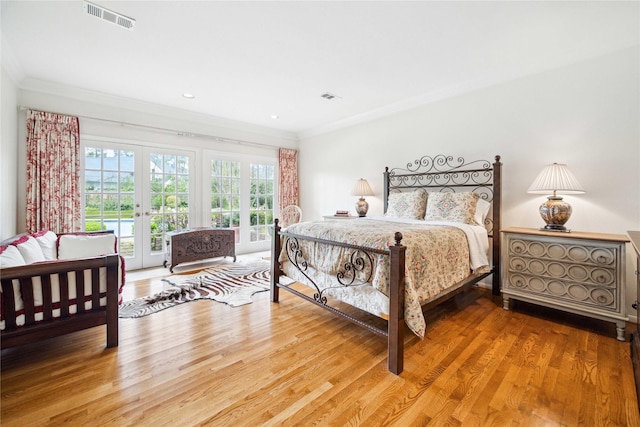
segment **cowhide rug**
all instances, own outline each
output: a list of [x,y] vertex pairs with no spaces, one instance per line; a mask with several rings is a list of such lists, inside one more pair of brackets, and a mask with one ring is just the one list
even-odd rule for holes
[[161,280],[171,283],[171,287],[157,294],[123,302],[119,308],[119,318],[138,318],[187,302],[203,299],[215,300],[235,307],[251,303],[251,298],[255,293],[269,290],[270,282],[269,261],[256,261],[244,263],[240,262],[220,264],[190,275],[175,275]]

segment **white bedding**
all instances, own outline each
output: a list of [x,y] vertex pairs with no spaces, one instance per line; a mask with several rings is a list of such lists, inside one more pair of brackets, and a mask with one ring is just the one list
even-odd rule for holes
[[469,245],[471,267],[474,271],[489,264],[488,259],[489,242],[486,228],[482,226],[472,225],[458,222],[438,221],[427,221],[414,219],[398,218],[379,216],[372,216],[361,218],[357,220],[382,220],[392,222],[396,222],[414,224],[437,225],[451,226],[460,229],[466,234]]
[[[394,233],[399,230],[403,235],[402,243],[407,247],[405,269],[405,320],[416,336],[423,337],[426,325],[420,306],[451,290],[472,272],[481,273],[489,271],[488,258],[488,236],[485,227],[454,223],[380,217],[372,217],[345,221],[321,221],[297,223],[286,229],[293,234],[365,247],[385,250],[394,243]],[[334,246],[328,246],[300,239],[300,249],[304,260],[308,262],[306,273],[324,293],[354,306],[384,318],[388,318],[389,308],[388,296],[389,274],[388,256],[375,255],[372,265],[358,273],[356,283],[365,283],[357,286],[341,286],[336,278],[336,272],[343,270],[352,250]],[[309,285],[307,278],[290,263],[284,247],[279,259],[286,275],[291,279]],[[370,279],[366,278],[370,270],[373,274]]]

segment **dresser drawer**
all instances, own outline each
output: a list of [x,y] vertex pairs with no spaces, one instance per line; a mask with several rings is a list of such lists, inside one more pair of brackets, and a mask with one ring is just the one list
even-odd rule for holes
[[561,278],[565,280],[600,286],[616,286],[616,271],[613,265],[609,268],[584,264],[572,264],[559,261],[511,256],[508,265],[509,272],[519,273],[552,278]]
[[602,243],[595,245],[593,241],[591,245],[580,243],[560,243],[549,237],[550,241],[544,240],[533,240],[528,236],[515,237],[509,238],[509,251],[514,254],[541,260],[558,260],[573,263],[602,266],[606,267],[615,268],[615,263],[618,258],[617,246],[612,247],[610,244]]
[[614,282],[609,286],[583,283],[556,278],[540,276],[522,273],[515,271],[509,271],[507,276],[508,288],[516,290],[520,292],[534,294],[540,296],[547,296],[554,302],[567,301],[602,310],[608,310],[618,314],[621,308],[621,303],[618,290]]

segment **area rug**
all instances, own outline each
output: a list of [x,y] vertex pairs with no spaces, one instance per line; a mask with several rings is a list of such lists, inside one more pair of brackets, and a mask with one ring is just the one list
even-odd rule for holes
[[269,262],[265,261],[226,263],[214,266],[193,274],[183,275],[175,275],[161,280],[168,282],[171,287],[159,293],[149,296],[123,302],[119,309],[119,318],[139,318],[183,303],[205,299],[214,300],[235,307],[251,303],[253,294],[269,290],[270,282]]

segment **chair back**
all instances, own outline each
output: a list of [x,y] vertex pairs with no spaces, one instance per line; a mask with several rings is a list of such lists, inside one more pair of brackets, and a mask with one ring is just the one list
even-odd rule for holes
[[300,207],[296,205],[289,205],[284,208],[281,213],[281,217],[280,226],[284,228],[292,224],[300,222],[302,217],[302,211]]

